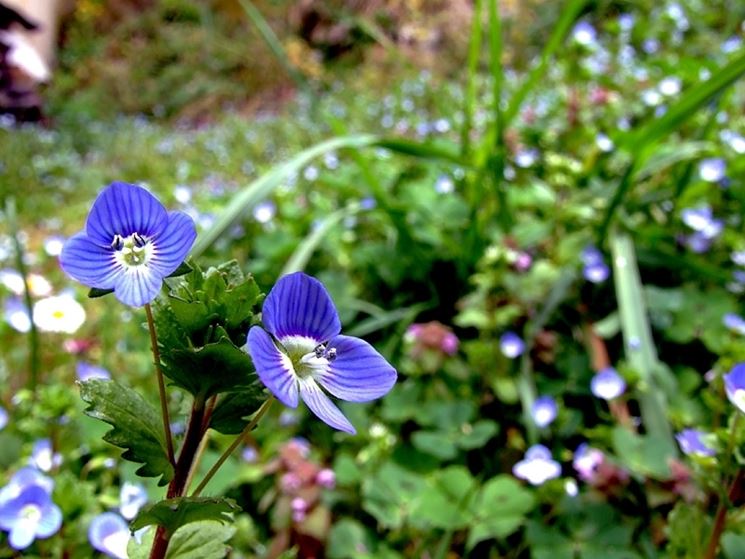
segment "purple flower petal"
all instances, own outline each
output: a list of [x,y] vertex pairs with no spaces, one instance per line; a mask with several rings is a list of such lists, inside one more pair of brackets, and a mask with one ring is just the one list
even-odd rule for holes
[[356,431],[350,422],[322,391],[314,379],[307,377],[298,379],[301,397],[312,412],[323,421],[329,425],[337,429],[354,435]]
[[12,548],[16,550],[26,549],[33,541],[35,537],[35,530],[36,526],[32,523],[25,522],[14,524],[9,533],[9,543]]
[[319,384],[333,395],[344,400],[354,402],[366,402],[380,397],[390,391],[397,379],[396,371],[372,346],[363,340],[353,337],[340,335],[329,341],[329,348],[336,349],[336,358],[330,362],[328,369],[318,374],[316,378]]
[[302,336],[311,338],[319,342],[325,342],[340,332],[341,326],[337,312],[327,291],[320,281],[301,272],[297,272],[283,277],[277,282],[268,295],[263,306],[262,321],[267,331],[280,340],[286,336]]
[[79,233],[68,240],[63,247],[59,260],[62,269],[75,280],[89,287],[97,287],[101,289],[112,289],[124,271],[122,266],[116,261],[114,253],[110,247],[102,247],[93,242],[83,233]]
[[298,407],[298,388],[295,374],[289,358],[280,351],[268,333],[258,326],[254,326],[249,330],[247,342],[250,354],[257,373],[261,381],[278,400],[290,407]]
[[124,274],[120,276],[114,288],[117,299],[123,303],[130,306],[139,307],[149,303],[156,298],[162,285],[162,277],[151,269],[145,266],[141,266],[126,269]]
[[745,363],[737,363],[729,373],[723,376],[725,391],[730,401],[745,414]]
[[45,507],[42,516],[39,521],[36,531],[36,535],[41,538],[46,538],[56,533],[60,529],[62,522],[62,514],[60,509],[51,502],[49,507]]
[[149,265],[161,275],[166,277],[176,270],[186,257],[190,250],[196,238],[196,231],[194,222],[189,216],[181,212],[170,212],[168,226],[158,236],[153,239],[154,251]]
[[115,235],[126,237],[134,233],[138,233],[149,237],[156,236],[168,225],[168,215],[162,204],[150,193],[145,189],[139,186],[121,182],[114,182],[99,194],[91,210],[86,223],[86,231],[91,240],[104,246],[109,246],[112,242]]
[[120,516],[112,512],[105,512],[93,518],[88,530],[88,538],[92,547],[101,552],[109,556],[119,559],[126,559],[127,555],[126,550],[127,543],[130,538],[130,532],[126,521]]

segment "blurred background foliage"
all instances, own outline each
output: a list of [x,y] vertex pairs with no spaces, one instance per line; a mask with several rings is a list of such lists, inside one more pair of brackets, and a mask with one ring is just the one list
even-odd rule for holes
[[[49,125],[0,128],[0,198],[16,200],[16,225],[5,210],[0,255],[3,269],[17,269],[13,239],[18,237],[28,270],[49,280],[53,292],[73,293],[88,317],[73,334],[41,332],[35,366],[28,335],[11,326],[9,304],[17,294],[4,283],[0,396],[12,419],[0,435],[7,475],[28,458],[34,439],[50,437],[65,461],[53,470],[66,533],[38,543],[38,555],[91,557],[85,530],[93,515],[116,506],[121,483],[134,480],[133,467],[117,459],[119,452],[99,440],[103,429],[82,415],[73,382],[79,362],[97,363],[128,384],[152,390],[151,363],[141,316],[109,299],[90,300],[59,271],[51,242],[77,231],[97,191],[115,179],[145,184],[169,206],[189,212],[197,220],[199,261],[206,267],[234,257],[266,293],[280,273],[303,268],[327,283],[348,333],[367,337],[399,369],[400,381],[378,404],[341,405],[361,434],[344,438],[300,411],[273,410],[248,444],[254,456],[236,455],[207,489],[234,497],[243,508],[232,541],[234,557],[314,556],[320,546],[330,558],[462,557],[573,558],[704,557],[724,491],[745,461],[744,424],[725,396],[720,376],[745,359],[744,328],[723,317],[745,313],[742,303],[745,199],[745,98],[742,38],[745,8],[740,1],[504,1],[490,14],[490,3],[459,0],[280,1],[80,0],[64,24],[55,78],[44,91]],[[528,448],[540,441],[561,466],[557,477],[535,485],[512,474]],[[739,559],[745,546],[745,519],[736,499],[721,540],[720,557]],[[594,374],[612,365],[630,389],[608,404],[590,390]],[[682,454],[670,436],[690,426],[707,432],[714,457]],[[603,281],[587,280],[582,249],[595,244],[608,271]],[[539,394],[557,403],[557,418],[540,428],[529,411]],[[290,513],[292,496],[313,489],[311,514],[296,522]],[[500,341],[511,330],[527,343],[522,356],[506,355]],[[578,459],[583,442],[602,453],[589,472]],[[230,441],[215,435],[202,462],[208,466]],[[314,476],[325,466],[334,471],[336,486],[320,488]],[[702,230],[692,228],[689,210],[710,209]],[[309,471],[314,475],[288,487],[286,475]],[[171,408],[185,412],[186,404],[176,395]],[[442,343],[452,334],[458,341],[454,350]],[[151,501],[162,497],[157,487],[148,487]],[[34,369],[42,382],[29,389]]]

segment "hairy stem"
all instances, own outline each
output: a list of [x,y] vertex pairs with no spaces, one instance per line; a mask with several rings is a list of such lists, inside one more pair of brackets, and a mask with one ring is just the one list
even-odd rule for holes
[[209,482],[217,471],[238,446],[243,442],[247,434],[257,425],[259,421],[271,406],[275,398],[271,395],[262,405],[249,423],[220,457],[205,476],[191,496],[195,497],[199,495]]
[[150,304],[146,304],[145,308],[152,350],[158,383],[160,401],[161,405],[161,412],[166,442],[167,455],[172,465],[176,464],[168,410],[164,379],[160,363],[160,356],[157,338],[152,311]]

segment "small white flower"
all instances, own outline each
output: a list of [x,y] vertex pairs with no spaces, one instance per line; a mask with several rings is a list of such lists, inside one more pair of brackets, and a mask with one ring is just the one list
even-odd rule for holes
[[33,321],[41,331],[56,332],[71,334],[77,331],[86,320],[86,313],[84,308],[72,297],[68,295],[50,296],[35,303],[33,310]]

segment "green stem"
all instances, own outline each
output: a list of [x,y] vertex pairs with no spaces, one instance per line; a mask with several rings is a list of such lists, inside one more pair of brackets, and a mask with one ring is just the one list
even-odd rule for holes
[[464,118],[461,130],[461,155],[465,157],[471,152],[470,138],[472,128],[474,109],[476,102],[476,79],[478,68],[478,64],[482,41],[482,0],[475,0],[474,5],[474,12],[470,36],[468,56],[465,97],[463,110]]
[[161,412],[166,442],[167,455],[171,464],[176,465],[173,442],[172,438],[164,379],[161,367],[161,363],[156,331],[151,307],[149,303],[145,305],[145,309],[150,337],[151,345],[157,377],[161,407]]
[[205,476],[192,494],[193,498],[199,496],[209,482],[221,466],[239,445],[243,442],[246,435],[257,425],[259,421],[271,406],[275,399],[273,396],[270,396],[262,405],[249,423],[220,457]]
[[14,247],[15,258],[17,269],[23,280],[23,297],[25,306],[30,320],[29,341],[30,348],[29,359],[29,369],[30,375],[28,381],[28,387],[35,399],[36,396],[36,387],[38,382],[40,367],[40,360],[39,339],[38,330],[33,319],[33,305],[28,278],[28,271],[23,256],[23,247],[19,238],[19,228],[17,220],[17,213],[15,199],[11,197],[6,200],[6,214]]

